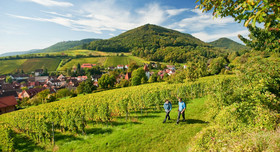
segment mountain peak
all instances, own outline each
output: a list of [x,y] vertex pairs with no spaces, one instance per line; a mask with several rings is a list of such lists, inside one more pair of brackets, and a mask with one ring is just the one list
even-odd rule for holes
[[248,49],[248,47],[230,39],[225,37],[221,37],[223,38],[218,38],[220,39],[216,40],[208,43],[215,47],[227,49],[231,51],[235,51]]
[[159,48],[171,46],[190,46],[194,47],[199,46],[209,46],[208,44],[196,38],[189,34],[183,33],[170,29],[156,25],[150,24],[146,24],[141,26],[123,33],[118,36],[112,38],[107,40],[103,40],[91,42],[88,47],[88,49],[103,51],[120,52],[127,52],[131,51],[136,48],[141,48],[150,50],[154,50]]

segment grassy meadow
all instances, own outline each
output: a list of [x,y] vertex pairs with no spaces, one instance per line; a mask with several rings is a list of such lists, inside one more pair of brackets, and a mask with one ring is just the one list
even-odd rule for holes
[[[55,148],[59,151],[67,152],[70,151],[84,152],[89,151],[186,151],[189,147],[192,139],[200,130],[208,125],[207,118],[207,114],[204,108],[204,102],[206,98],[193,99],[187,106],[186,115],[186,122],[182,122],[176,125],[177,111],[177,102],[173,104],[173,109],[170,115],[172,119],[163,124],[162,121],[164,120],[165,114],[164,109],[160,112],[154,112],[139,114],[141,113],[133,114],[130,120],[128,121],[121,117],[107,125],[106,123],[90,124],[86,129],[87,135],[80,135],[74,136],[70,134],[68,135],[57,134],[57,140]],[[53,149],[47,149],[51,151]]]
[[0,60],[0,75],[2,74],[6,74],[14,72],[18,69],[19,69],[19,67],[28,59],[21,59],[17,60]]
[[26,72],[28,73],[34,71],[36,69],[42,69],[44,67],[48,69],[48,71],[56,71],[56,69],[60,62],[60,59],[58,58],[36,58],[32,59],[28,59],[23,63],[19,66],[19,69],[23,69],[25,73]]
[[122,65],[126,65],[128,64],[133,60],[126,56],[113,56],[111,57],[107,57],[106,62],[105,60],[104,65],[106,67],[113,66]]
[[54,147],[49,145],[47,146],[39,144],[37,146],[33,141],[18,133],[14,139],[16,151],[20,152],[39,151],[52,151],[67,152],[72,151],[79,152],[102,151],[182,151],[186,151],[190,148],[193,137],[205,127],[209,125],[207,114],[204,103],[207,99],[206,97],[200,98],[189,101],[187,105],[186,116],[186,122],[181,122],[176,126],[177,112],[178,107],[177,102],[173,102],[173,108],[170,114],[171,120],[167,120],[166,123],[163,123],[165,113],[163,109],[157,112],[141,113],[131,113],[128,120],[123,117],[117,117],[108,124],[104,122],[94,123],[95,124],[89,122],[85,130],[86,134],[85,135],[66,132],[62,134],[59,130],[55,132],[55,140],[56,144]]

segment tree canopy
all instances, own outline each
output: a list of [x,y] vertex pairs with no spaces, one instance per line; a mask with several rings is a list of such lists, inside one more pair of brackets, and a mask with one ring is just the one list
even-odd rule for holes
[[[220,17],[232,16],[236,21],[240,22],[244,21],[244,25],[247,27],[251,23],[254,27],[256,23],[264,23],[266,29],[273,28],[275,27],[280,28],[280,22],[279,24],[280,18],[279,14],[280,12],[280,5],[279,0],[246,0],[242,1],[238,0],[239,1],[233,0],[197,0],[200,4],[196,6],[198,7],[205,12],[213,10],[213,14],[215,17],[222,16]],[[271,24],[273,20],[274,21],[278,22],[277,23],[276,25]]]

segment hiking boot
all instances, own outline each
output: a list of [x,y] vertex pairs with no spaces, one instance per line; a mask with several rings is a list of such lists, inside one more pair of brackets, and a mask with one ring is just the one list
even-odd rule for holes
[[187,120],[184,120],[186,119],[182,120],[184,122]]
[[162,122],[165,123],[167,121],[165,120]]

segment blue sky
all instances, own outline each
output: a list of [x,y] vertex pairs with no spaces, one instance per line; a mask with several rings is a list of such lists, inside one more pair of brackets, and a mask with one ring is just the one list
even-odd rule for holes
[[158,25],[177,30],[184,33],[188,33],[202,40],[207,42],[215,40],[221,37],[227,37],[240,42],[236,35],[240,34],[245,36],[248,35],[248,30],[241,24],[236,23],[231,17],[213,19],[211,13],[203,13],[195,8],[196,5],[195,0],[109,0],[1,0],[0,3],[0,54],[7,52],[22,51],[33,49],[40,49],[45,48],[60,41],[77,40],[88,38],[100,38],[105,39],[110,38],[130,29],[149,23]]

